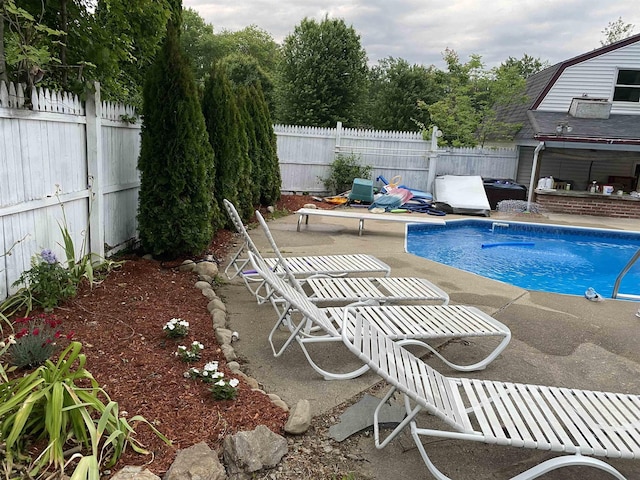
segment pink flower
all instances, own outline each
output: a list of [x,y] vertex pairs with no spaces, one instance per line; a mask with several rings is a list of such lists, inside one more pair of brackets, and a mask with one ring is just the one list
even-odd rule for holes
[[39,334],[40,330],[39,328],[34,328],[33,332],[31,333],[35,336],[37,336]]
[[28,334],[28,329],[26,328],[24,328],[15,334],[15,338],[18,339]]

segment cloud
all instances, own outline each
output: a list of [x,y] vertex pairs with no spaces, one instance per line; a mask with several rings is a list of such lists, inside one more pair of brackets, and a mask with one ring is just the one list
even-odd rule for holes
[[621,17],[624,22],[636,25],[634,33],[640,33],[640,17],[635,2],[630,0],[518,0],[494,0],[490,3],[473,0],[400,0],[392,2],[385,0],[327,0],[323,2],[282,0],[277,2],[264,0],[222,0],[218,1],[196,0],[183,0],[183,5],[194,9],[209,23],[213,24],[214,31],[237,30],[253,24],[270,33],[276,42],[282,42],[306,16],[321,21],[326,14],[331,18],[342,18],[357,31],[371,64],[389,56],[405,58],[408,62],[445,68],[441,53],[448,48],[455,50],[464,62],[473,54],[481,55],[487,67],[497,66],[509,57],[521,58],[525,53],[553,64],[599,47],[604,36],[601,31],[611,22]]

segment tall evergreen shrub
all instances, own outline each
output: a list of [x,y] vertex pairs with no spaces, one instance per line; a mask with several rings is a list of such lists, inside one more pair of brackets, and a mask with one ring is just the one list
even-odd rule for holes
[[181,254],[196,254],[202,252],[210,242],[213,233],[212,218],[215,214],[220,215],[212,195],[213,180],[215,176],[213,151],[209,142],[192,72],[179,47],[178,31],[174,24],[180,20],[175,18],[169,22],[164,44],[147,76],[143,92],[143,122],[141,136],[141,149],[138,165],[141,175],[138,216],[140,238],[144,249],[156,255],[169,257]]
[[244,85],[235,85],[236,96],[240,113],[248,141],[248,154],[251,164],[251,176],[252,180],[251,184],[252,202],[254,206],[260,204],[263,171],[262,168],[262,153],[259,148],[256,137],[255,120],[252,115],[253,111],[251,102],[249,89]]
[[282,183],[278,156],[277,153],[277,139],[273,127],[273,123],[268,103],[263,94],[260,84],[250,87],[250,92],[251,98],[255,99],[256,111],[253,117],[257,123],[259,127],[256,131],[256,139],[263,156],[262,162],[261,191],[260,203],[264,205],[272,205],[279,200],[281,193],[280,187]]
[[[205,85],[203,94],[202,107],[210,142],[216,154],[215,163],[216,176],[214,182],[214,194],[219,205],[225,198],[234,204],[245,221],[249,220],[253,214],[253,198],[251,190],[252,175],[251,164],[248,154],[248,141],[234,92],[224,71],[218,68],[213,68]],[[231,227],[230,219],[224,217],[225,225]]]

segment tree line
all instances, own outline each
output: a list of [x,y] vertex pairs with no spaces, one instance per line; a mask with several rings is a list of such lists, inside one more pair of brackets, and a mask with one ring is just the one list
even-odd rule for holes
[[[370,67],[358,33],[342,19],[325,17],[318,21],[304,17],[279,46],[269,33],[253,25],[239,31],[215,30],[195,10],[185,9],[182,15],[179,40],[199,89],[203,87],[214,64],[223,69],[232,82],[259,82],[273,120],[278,123],[315,126],[333,126],[338,120],[347,126],[387,130],[416,131],[435,124],[444,132],[443,143],[458,146],[480,145],[489,137],[509,137],[519,126],[500,123],[495,118],[496,107],[525,101],[524,86],[526,77],[548,67],[548,62],[525,54],[520,58],[509,57],[499,67],[487,69],[480,55],[472,55],[464,62],[453,49],[443,52],[447,70],[408,62],[402,58],[386,57]],[[0,23],[0,79],[82,92],[84,80],[99,80],[105,99],[141,106],[144,79],[162,43],[166,25],[171,15],[171,2],[167,0],[22,0],[0,0],[2,19]],[[634,26],[619,18],[604,29],[602,45],[615,42],[632,34]]]
[[[223,198],[233,202],[245,222],[250,220],[256,205],[272,205],[280,197],[280,178],[273,121],[294,125],[331,126],[340,121],[347,126],[394,130],[426,130],[435,123],[444,131],[443,142],[456,146],[469,146],[512,134],[518,126],[501,123],[496,116],[496,107],[524,101],[524,79],[548,66],[545,61],[525,55],[519,59],[510,57],[497,68],[487,69],[478,54],[463,62],[454,50],[445,50],[446,72],[389,56],[370,68],[358,33],[341,18],[303,19],[279,46],[268,33],[252,25],[238,32],[224,31],[217,33],[194,10],[183,10],[181,0],[24,0],[0,0],[0,80],[25,83],[28,89],[39,86],[84,94],[87,81],[100,81],[103,99],[136,105],[142,114],[141,149],[138,164],[141,176],[138,213],[140,239],[146,251],[163,257],[204,252],[216,229],[233,226],[222,206]],[[603,31],[610,42],[629,35],[632,28],[619,20]]]

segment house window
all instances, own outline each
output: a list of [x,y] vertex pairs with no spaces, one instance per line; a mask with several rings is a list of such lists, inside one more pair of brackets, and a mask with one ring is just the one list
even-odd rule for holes
[[640,102],[640,70],[619,70],[615,88],[613,100],[615,101],[628,102]]

